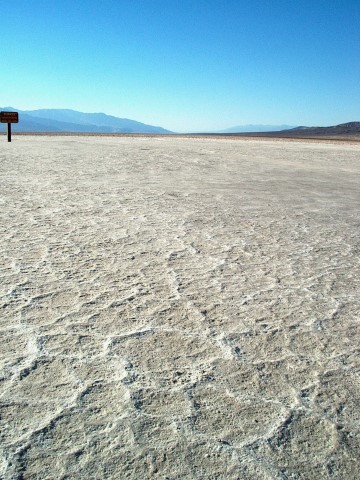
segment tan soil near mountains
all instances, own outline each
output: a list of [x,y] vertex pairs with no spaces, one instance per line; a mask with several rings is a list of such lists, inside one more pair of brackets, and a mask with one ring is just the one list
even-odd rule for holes
[[1,336],[0,477],[4,479],[155,479],[170,480],[357,479],[359,474],[360,429],[359,216],[360,146],[356,144],[172,137],[15,136],[10,144],[1,136],[0,153],[0,332]]

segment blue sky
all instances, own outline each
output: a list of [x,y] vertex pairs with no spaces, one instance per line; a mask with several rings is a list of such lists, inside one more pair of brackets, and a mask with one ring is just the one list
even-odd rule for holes
[[1,24],[1,48],[0,105],[26,109],[49,108],[71,108],[87,112],[102,112],[143,122],[177,131],[196,131],[213,130],[246,124],[328,125],[360,119],[360,0],[354,0],[61,0],[0,0]]

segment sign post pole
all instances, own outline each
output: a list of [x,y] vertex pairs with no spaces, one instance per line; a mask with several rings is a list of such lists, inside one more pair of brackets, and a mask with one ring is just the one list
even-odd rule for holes
[[13,112],[1,111],[0,114],[0,122],[3,123],[7,123],[7,136],[8,142],[11,142],[11,123],[18,123],[19,119],[19,117],[18,112]]

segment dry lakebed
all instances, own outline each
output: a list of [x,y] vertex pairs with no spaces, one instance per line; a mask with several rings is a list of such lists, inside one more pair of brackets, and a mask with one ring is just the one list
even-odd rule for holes
[[97,137],[85,136],[15,136],[10,144],[0,136],[0,341],[0,479],[154,479],[169,480],[358,479],[360,466],[360,369],[359,270],[360,144],[351,143],[248,139],[157,137]]

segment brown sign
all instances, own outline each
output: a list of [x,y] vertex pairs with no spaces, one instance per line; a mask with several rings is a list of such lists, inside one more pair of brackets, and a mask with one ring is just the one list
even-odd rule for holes
[[0,113],[0,122],[3,123],[18,123],[19,121],[19,119],[18,112],[14,112],[2,111]]

